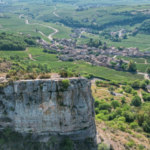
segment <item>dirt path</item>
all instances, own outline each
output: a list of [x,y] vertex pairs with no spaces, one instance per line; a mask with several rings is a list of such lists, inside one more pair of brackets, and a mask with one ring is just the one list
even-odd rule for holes
[[56,6],[54,6],[54,12],[53,13],[55,16],[60,18],[60,16],[55,13],[59,11],[55,11],[57,10]]
[[112,58],[116,58],[118,56],[116,55]]
[[[53,40],[52,36],[59,32],[60,31],[50,26],[37,23],[29,24],[29,22],[26,18],[25,20],[25,23],[28,25],[37,25],[44,26],[53,30],[54,30],[54,33],[52,33],[48,36],[46,36],[43,32],[39,31],[39,33],[46,37],[50,40]],[[19,18],[20,18],[25,14],[21,14],[20,16],[19,14]]]
[[29,58],[34,61],[36,61],[35,58],[34,60],[32,56],[29,52],[28,55],[29,53]]
[[25,51],[27,52],[28,51],[28,47],[27,46]]
[[27,46],[25,52],[28,54],[30,59],[34,61],[35,61],[37,60],[33,59],[32,55],[29,53],[28,52],[28,48]]
[[144,103],[143,96],[142,98],[141,89],[139,95],[140,96],[142,103]]
[[3,16],[2,12],[1,14],[0,14],[2,18]]
[[147,64],[147,60],[145,58],[145,64]]

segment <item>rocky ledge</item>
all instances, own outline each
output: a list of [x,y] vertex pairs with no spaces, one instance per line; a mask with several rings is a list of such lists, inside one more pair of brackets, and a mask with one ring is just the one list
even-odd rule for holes
[[67,87],[63,85],[63,81],[67,79],[58,78],[60,79],[53,79],[27,80],[15,81],[10,83],[4,87],[0,87],[0,128],[2,129],[8,126],[12,128],[16,131],[23,134],[26,133],[30,133],[46,137],[51,134],[66,136],[69,136],[71,139],[76,140],[82,139],[91,138],[95,139],[96,135],[94,105],[94,100],[91,93],[91,84],[88,79],[82,78],[68,78],[69,84]]

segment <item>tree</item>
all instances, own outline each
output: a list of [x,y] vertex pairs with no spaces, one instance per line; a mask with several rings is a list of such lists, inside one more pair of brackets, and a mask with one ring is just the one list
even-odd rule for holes
[[112,102],[111,100],[111,106],[115,109],[120,106],[120,104],[117,100],[113,100]]
[[149,84],[149,80],[147,79],[143,81],[148,85]]
[[132,88],[131,86],[127,85],[125,88],[125,92],[127,93],[131,93],[133,89]]
[[112,86],[111,86],[107,89],[110,91],[111,95],[114,90],[115,92],[115,88]]
[[121,102],[124,103],[125,103],[126,98],[125,97],[121,97]]
[[61,149],[64,150],[73,150],[74,145],[72,140],[67,137],[68,138],[64,138],[60,144]]
[[114,36],[117,38],[119,37],[118,33]]
[[125,34],[123,37],[123,39],[127,39],[127,35]]
[[93,38],[90,38],[90,43],[94,42],[93,41]]
[[129,64],[128,65],[128,70],[130,71],[134,71],[134,73],[137,69],[136,65],[134,61],[130,60]]
[[150,75],[150,67],[147,67],[146,71],[148,75],[149,73]]
[[140,88],[144,88],[148,85],[144,82],[142,82],[140,86],[142,87]]
[[140,87],[140,82],[141,81],[137,80],[132,82],[132,87],[134,88],[136,88]]
[[131,101],[131,105],[136,106],[137,107],[141,105],[141,98],[140,97],[136,95],[136,96],[133,97]]
[[99,110],[108,110],[110,113],[111,109],[112,109],[110,104],[108,103],[102,103],[104,104],[99,104]]

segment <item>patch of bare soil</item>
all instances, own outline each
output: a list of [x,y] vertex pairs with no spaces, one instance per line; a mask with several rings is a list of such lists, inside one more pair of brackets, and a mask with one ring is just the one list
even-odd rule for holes
[[4,73],[8,72],[11,68],[11,63],[9,62],[4,62],[0,63],[0,73]]

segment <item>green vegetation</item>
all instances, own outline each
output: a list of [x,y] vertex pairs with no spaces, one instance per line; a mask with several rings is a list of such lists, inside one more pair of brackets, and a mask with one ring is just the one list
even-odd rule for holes
[[7,34],[4,32],[3,31],[0,35],[0,50],[25,50],[28,45],[36,45],[35,39],[19,35]]
[[71,139],[67,138],[64,138],[60,145],[61,149],[64,150],[73,150],[74,145]]
[[145,59],[143,58],[139,58],[129,57],[117,56],[118,59],[123,59],[128,61],[133,60],[135,62],[139,63],[143,63],[144,64],[145,63]]
[[102,143],[98,145],[98,150],[109,150],[109,146],[104,143]]
[[99,40],[92,41],[94,40],[92,39],[90,39],[89,43],[86,44],[90,47],[97,47],[97,48],[102,45],[102,42]]
[[62,84],[64,89],[67,89],[69,87],[70,83],[71,82],[67,79],[63,79],[65,80],[62,80]]
[[[149,117],[150,102],[149,104],[150,98],[150,94],[146,93],[147,92],[142,92],[142,96],[145,102],[143,104],[142,102],[140,97],[139,97],[137,92],[128,85],[127,86],[123,86],[119,87],[122,88],[124,92],[125,92],[130,94],[123,94],[127,96],[125,97],[118,98],[118,97],[111,97],[104,100],[105,99],[101,99],[95,98],[95,107],[96,119],[106,121],[107,124],[113,128],[117,128],[122,131],[127,132],[127,131],[129,128],[139,132],[143,132],[150,133],[150,131],[148,127],[149,121]],[[138,82],[136,81],[131,82],[125,84],[129,84],[133,85]],[[129,141],[129,145],[131,145],[132,147],[133,142],[131,141]],[[143,81],[148,84],[149,81],[147,80]],[[129,100],[127,103],[126,97],[128,99],[130,98],[130,102]],[[96,81],[96,85],[99,85],[98,81]],[[111,85],[107,83],[108,86],[111,87]],[[134,91],[136,92],[135,96],[133,92]],[[138,86],[141,84],[139,83],[140,84],[136,86]],[[97,93],[94,94],[97,95]]]
[[128,70],[131,71],[135,72],[137,70],[135,62],[131,60],[128,65]]
[[140,26],[139,29],[140,30],[146,33],[150,33],[150,19],[145,20]]
[[137,106],[137,107],[141,105],[141,98],[140,97],[136,95],[136,96],[133,97],[131,101],[131,105],[136,106]]

